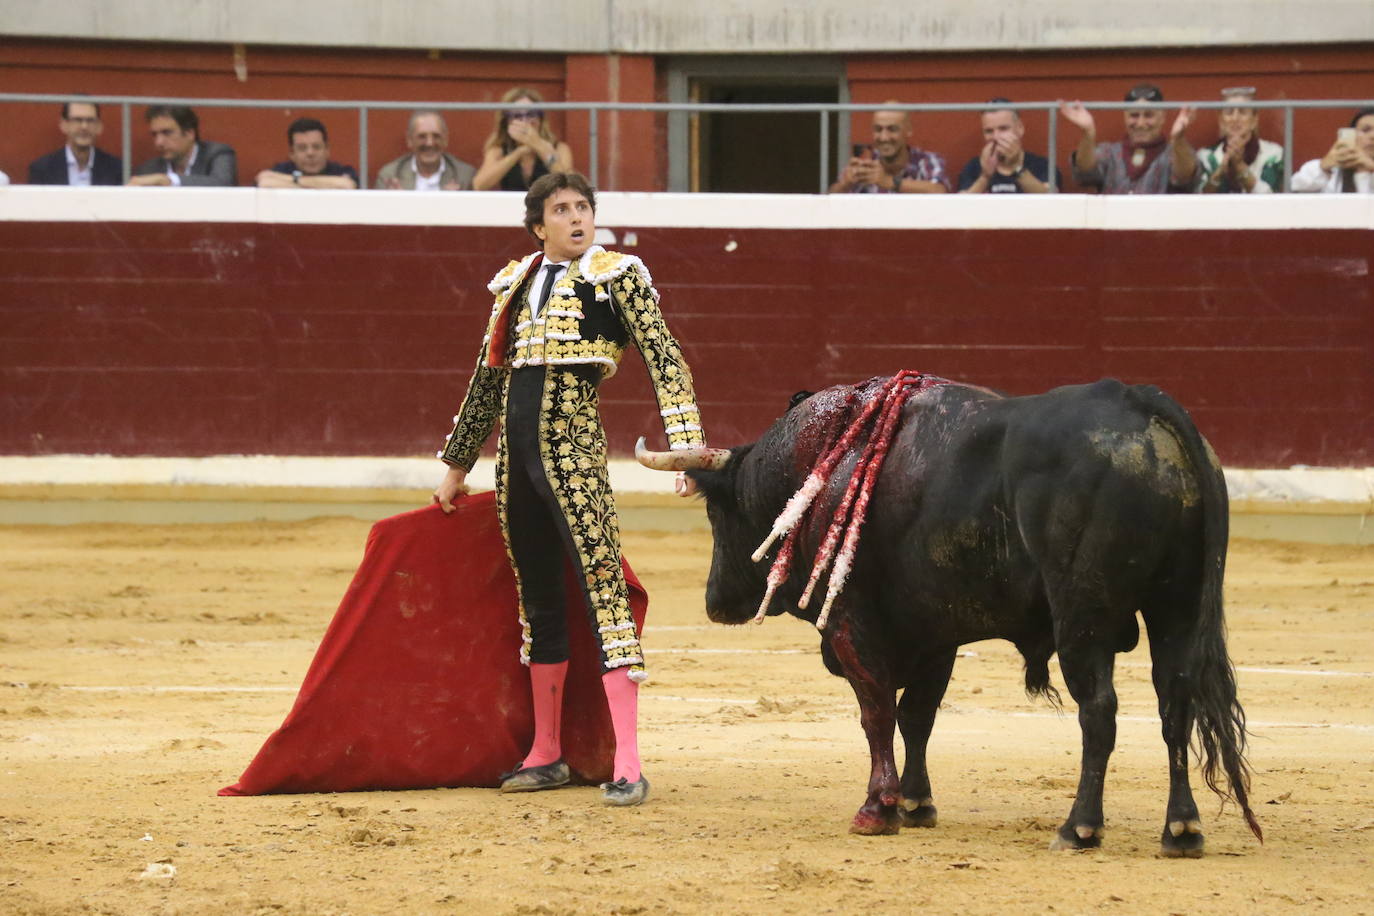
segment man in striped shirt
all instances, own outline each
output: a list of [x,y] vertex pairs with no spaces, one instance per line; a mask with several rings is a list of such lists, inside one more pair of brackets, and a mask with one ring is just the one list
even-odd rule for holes
[[951,189],[943,157],[937,153],[910,146],[911,124],[909,111],[874,111],[873,122],[873,142],[871,146],[856,144],[851,158],[837,180],[830,188],[830,193],[948,193]]

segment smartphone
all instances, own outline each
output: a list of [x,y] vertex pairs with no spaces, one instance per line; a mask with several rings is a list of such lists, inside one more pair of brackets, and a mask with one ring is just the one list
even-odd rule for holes
[[852,144],[852,156],[857,159],[863,159],[867,158],[868,146],[864,144]]
[[1342,127],[1337,129],[1337,142],[1353,145],[1356,137],[1356,129],[1352,127]]

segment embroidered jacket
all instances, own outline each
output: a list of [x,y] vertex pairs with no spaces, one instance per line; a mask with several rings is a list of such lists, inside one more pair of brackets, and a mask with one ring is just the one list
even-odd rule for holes
[[537,274],[543,256],[536,253],[507,265],[488,285],[496,297],[471,382],[443,449],[436,455],[447,463],[470,470],[503,409],[505,387],[510,369],[543,365],[598,365],[604,379],[614,374],[626,346],[632,340],[644,358],[656,396],[671,449],[698,447],[705,442],[691,376],[677,341],[665,325],[648,270],[639,258],[593,246],[573,263],[555,286],[539,317],[532,316],[525,287]]

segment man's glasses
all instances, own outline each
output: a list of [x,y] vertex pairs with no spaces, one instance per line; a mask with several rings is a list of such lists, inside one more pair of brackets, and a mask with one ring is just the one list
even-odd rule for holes
[[95,117],[68,117],[68,118],[63,119],[69,123],[80,125],[93,125],[99,123],[99,118]]
[[533,109],[527,110],[510,110],[505,112],[505,116],[508,121],[523,120],[542,120],[544,114],[543,110]]

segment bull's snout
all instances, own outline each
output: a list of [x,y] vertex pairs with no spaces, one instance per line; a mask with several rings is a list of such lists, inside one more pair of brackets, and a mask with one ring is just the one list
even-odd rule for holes
[[752,622],[755,617],[757,609],[746,609],[742,614],[732,610],[724,610],[707,606],[707,616],[710,622],[727,625],[741,625]]

